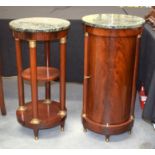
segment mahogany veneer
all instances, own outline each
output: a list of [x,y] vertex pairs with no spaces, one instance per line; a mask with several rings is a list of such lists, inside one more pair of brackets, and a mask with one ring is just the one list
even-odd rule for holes
[[85,36],[84,43],[84,68],[83,107],[82,118],[83,126],[85,131],[88,129],[100,134],[106,135],[106,141],[109,141],[109,135],[119,134],[128,131],[130,132],[132,128],[134,120],[134,108],[136,93],[136,83],[138,62],[139,52],[139,43],[140,35],[142,31],[141,27],[137,28],[119,29],[110,29],[93,27],[88,25],[84,25]]

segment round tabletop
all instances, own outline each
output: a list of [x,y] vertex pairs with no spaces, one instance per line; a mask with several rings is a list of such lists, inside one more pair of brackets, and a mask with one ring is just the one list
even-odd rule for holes
[[70,25],[70,22],[67,20],[62,19],[58,18],[54,18],[40,17],[31,17],[29,18],[23,18],[14,20],[9,23],[10,28],[15,31],[22,32],[33,32],[31,33],[36,32],[56,32],[68,29]]
[[94,14],[92,15],[88,15],[83,17],[82,20],[84,23],[84,24],[89,26],[101,28],[116,29],[121,29],[134,28],[141,27],[145,22],[146,21],[142,18],[136,16],[120,14]]

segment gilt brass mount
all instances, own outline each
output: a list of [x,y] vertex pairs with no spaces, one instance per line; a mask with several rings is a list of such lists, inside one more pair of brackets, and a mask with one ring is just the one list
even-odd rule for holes
[[45,104],[51,104],[53,102],[49,99],[46,99],[42,102]]
[[36,41],[32,40],[30,40],[29,43],[29,47],[31,48],[35,48],[36,46]]
[[67,43],[66,42],[66,37],[64,37],[60,39],[60,43],[63,44]]
[[19,106],[17,110],[20,111],[25,111],[27,108],[24,106]]
[[34,118],[29,122],[32,124],[40,124],[40,120],[38,118]]
[[86,114],[84,112],[82,115],[83,118],[86,118]]
[[58,114],[61,118],[65,117],[67,113],[65,112],[67,111],[62,110],[58,112]]

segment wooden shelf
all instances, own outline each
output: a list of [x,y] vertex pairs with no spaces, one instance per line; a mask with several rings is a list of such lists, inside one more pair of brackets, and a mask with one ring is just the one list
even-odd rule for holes
[[[51,67],[47,67],[41,66],[42,67],[37,67],[37,80],[40,81],[50,81],[58,79],[59,75],[59,70],[55,68]],[[28,68],[24,70],[22,74],[22,77],[26,80],[30,80],[31,78],[30,72],[30,68]]]
[[18,122],[24,126],[29,127],[27,128],[32,128],[37,127],[35,128],[43,129],[50,128],[55,126],[60,125],[64,122],[66,116],[62,118],[58,114],[60,110],[60,103],[55,101],[51,101],[51,104],[48,104],[44,103],[44,100],[39,100],[38,103],[38,118],[40,122],[39,124],[32,124],[31,121],[33,119],[32,112],[32,102],[26,103],[25,105],[25,109],[27,110],[23,111],[17,110],[16,113],[18,121]]

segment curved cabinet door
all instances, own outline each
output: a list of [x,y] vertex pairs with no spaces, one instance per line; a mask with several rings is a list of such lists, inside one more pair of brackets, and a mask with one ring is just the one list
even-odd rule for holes
[[99,133],[108,135],[120,133],[125,131],[130,130],[133,124],[133,113],[134,107],[132,102],[135,97],[135,81],[136,71],[134,71],[137,67],[137,60],[138,52],[136,44],[137,42],[137,32],[134,34],[131,36],[127,34],[131,34],[127,30],[123,34],[119,33],[114,36],[112,32],[105,36],[104,35],[98,36],[93,32],[95,31],[89,31],[88,47],[88,51],[87,60],[88,58],[87,67],[87,71],[90,78],[87,79],[87,90],[86,103],[84,103],[86,108],[85,112],[86,116],[83,121],[85,128],[92,130]]

